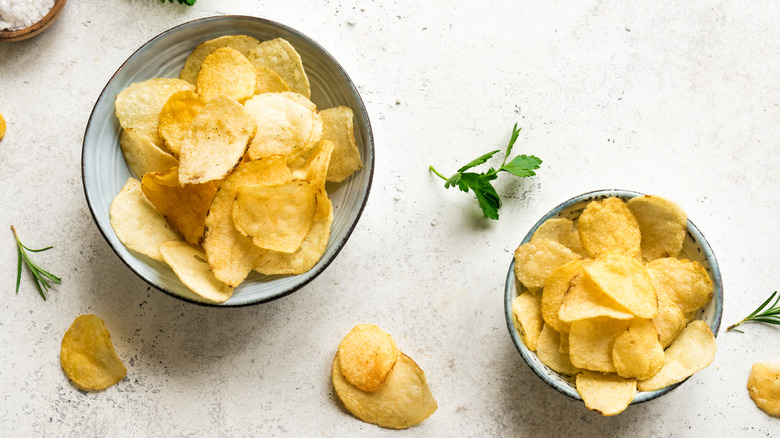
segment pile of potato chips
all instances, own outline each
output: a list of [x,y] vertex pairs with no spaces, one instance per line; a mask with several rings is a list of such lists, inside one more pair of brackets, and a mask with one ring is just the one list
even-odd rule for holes
[[63,337],[60,356],[61,365],[65,373],[76,386],[88,391],[98,391],[103,390],[115,384],[124,378],[127,372],[125,367],[115,352],[110,335],[102,320],[94,315],[82,315],[76,318]]
[[403,429],[419,424],[435,412],[437,404],[431,393],[424,373],[412,359],[400,352],[391,336],[374,324],[360,324],[353,328],[345,337],[340,344],[332,365],[332,380],[336,393],[346,408],[362,421],[393,429]]
[[310,85],[300,57],[291,44],[281,38],[262,42],[246,35],[221,37],[201,44],[188,56],[179,78],[155,78],[130,85],[116,97],[115,108],[121,127],[120,145],[129,168],[141,181],[131,177],[111,205],[111,224],[121,242],[130,249],[168,264],[185,285],[204,299],[217,303],[225,302],[253,269],[263,274],[296,275],[310,270],[326,250],[334,210],[325,188],[325,182],[341,182],[363,166],[354,136],[352,109],[341,106],[320,111],[310,100]]
[[709,302],[713,293],[713,283],[704,267],[697,262],[682,258],[681,251],[687,228],[687,214],[673,202],[657,196],[640,196],[625,202],[615,196],[590,202],[577,219],[553,218],[540,225],[528,243],[522,244],[515,252],[515,275],[526,290],[513,301],[513,312],[528,350],[535,351],[540,361],[557,373],[574,377],[577,390],[588,408],[603,415],[614,415],[624,410],[634,398],[636,391],[653,391],[678,383],[712,363],[716,350],[715,338],[707,324],[696,319],[699,310]]

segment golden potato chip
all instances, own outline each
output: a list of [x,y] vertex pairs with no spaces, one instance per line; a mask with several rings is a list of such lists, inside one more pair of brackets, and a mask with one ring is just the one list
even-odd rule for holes
[[578,220],[574,220],[572,231],[569,241],[568,247],[573,251],[583,257],[587,257],[589,254],[582,245],[579,233],[579,225]]
[[1,113],[0,116],[0,140],[4,137],[6,130],[6,123],[5,119]]
[[213,200],[205,221],[206,231],[203,244],[207,260],[213,271],[216,278],[232,287],[237,287],[261,259],[262,250],[254,245],[251,239],[240,233],[236,228],[232,219],[233,204],[239,187],[245,185],[268,184],[286,182],[293,177],[286,165],[285,158],[280,156],[272,156],[240,165],[223,181]]
[[116,353],[109,333],[102,320],[94,315],[81,315],[75,319],[64,335],[61,345],[60,362],[65,373],[74,384],[87,391],[98,391],[103,390],[121,381],[126,376],[127,371],[121,360]]
[[562,339],[568,339],[568,336],[560,334],[556,331],[548,324],[544,324],[543,328],[539,337],[537,346],[536,353],[540,361],[554,371],[562,374],[571,375],[577,374],[580,370],[571,363],[568,352],[568,341],[566,351],[561,351],[562,347]]
[[593,201],[589,203],[578,219],[579,235],[583,246],[591,256],[597,256],[612,252],[618,252],[637,258],[641,256],[641,237],[638,223],[624,202],[618,198],[612,197],[599,201]]
[[294,179],[280,184],[247,185],[238,188],[234,202],[232,215],[236,228],[244,235],[251,238],[254,244],[258,247],[285,253],[292,253],[298,250],[311,229],[317,205],[316,189],[305,180]]
[[665,294],[677,304],[683,313],[693,312],[699,309],[709,302],[712,297],[714,286],[705,268],[699,262],[674,258],[660,258],[649,262],[646,266],[655,289]]
[[347,381],[359,389],[365,391],[376,391],[384,381],[395,364],[400,352],[391,336],[386,332],[374,324],[359,324],[352,329],[340,343],[338,353],[342,374]]
[[178,165],[178,160],[172,155],[161,149],[151,140],[146,136],[136,131],[133,128],[123,129],[120,135],[120,145],[126,162],[131,171],[140,179],[147,173],[152,172],[162,172],[170,168]]
[[626,331],[629,321],[601,317],[597,318],[575,321],[570,325],[569,340],[569,354],[572,364],[576,367],[593,371],[610,372],[615,372],[612,355],[613,346],[616,338]]
[[653,195],[645,195],[630,199],[627,203],[629,209],[637,220],[641,234],[641,246],[644,257],[649,260],[665,257],[676,257],[680,251],[686,234],[687,226],[687,215],[677,204],[661,197]]
[[594,286],[629,311],[640,318],[651,319],[656,317],[658,310],[656,293],[650,276],[644,266],[636,258],[618,253],[611,253],[597,258],[592,262],[584,265],[584,282]]
[[546,239],[538,239],[538,240],[522,244],[518,247],[514,253],[515,264],[514,271],[517,278],[521,283],[527,287],[543,287],[546,279],[558,268],[568,262],[581,257],[564,246],[557,242]]
[[289,86],[284,81],[277,73],[269,69],[260,67],[256,67],[257,75],[257,86],[254,94],[277,92],[284,92],[291,91]]
[[335,145],[332,141],[322,140],[311,152],[311,153],[299,169],[293,170],[293,174],[298,178],[306,180],[316,188],[323,191],[325,190],[326,177],[328,171]]
[[184,285],[198,295],[214,303],[223,303],[233,295],[233,288],[216,279],[205,257],[205,253],[198,247],[182,241],[170,241],[159,247],[164,260],[171,268]]
[[363,391],[348,382],[343,375],[340,362],[339,353],[334,358],[332,369],[332,380],[336,393],[346,408],[360,420],[386,428],[403,429],[419,424],[433,414],[437,408],[437,401],[433,398],[424,373],[414,361],[404,354],[399,355],[394,366],[387,376],[383,384],[375,391],[369,392]]
[[224,94],[209,101],[194,119],[180,151],[179,176],[179,182],[183,184],[198,184],[224,178],[241,160],[249,143],[256,131],[255,121],[237,101]]
[[254,67],[245,56],[238,51],[228,47],[224,47],[216,50],[205,58],[199,71],[196,82],[198,94],[207,102],[221,95],[226,95],[240,102],[245,100],[254,95],[257,85],[258,75]]
[[115,101],[115,107],[116,115],[123,129],[131,128],[140,134],[148,138],[158,147],[162,147],[163,143],[158,133],[159,119],[160,113],[170,96],[179,91],[186,90],[194,90],[193,85],[180,79],[168,78],[154,78],[138,83],[133,83],[118,94]]
[[177,157],[184,142],[194,118],[199,114],[206,102],[193,90],[184,90],[173,94],[168,100],[160,112],[158,132],[169,151]]
[[567,333],[559,333],[560,335],[560,341],[559,352],[562,353],[566,353],[568,356],[569,348],[569,334]]
[[572,220],[567,218],[552,218],[547,220],[538,227],[531,238],[531,242],[542,238],[555,241],[561,244],[583,257],[589,256],[580,243],[578,230],[576,229]]
[[599,373],[594,373],[585,371],[577,375],[576,382],[576,387],[586,406],[590,410],[604,416],[612,416],[624,411],[627,407],[634,399],[636,393],[637,385],[636,380],[627,380],[613,374],[607,375]]
[[776,417],[780,417],[780,362],[776,363],[757,363],[753,364],[748,381],[748,391],[751,398],[758,407],[766,413]]
[[178,169],[174,167],[164,172],[145,174],[141,182],[142,190],[145,196],[151,203],[165,218],[172,227],[188,242],[195,245],[199,245],[203,239],[205,219],[212,200],[218,188],[217,182],[212,181],[202,184],[194,184],[180,185],[178,178]]
[[656,317],[652,319],[654,325],[658,334],[660,342],[663,348],[667,348],[685,327],[688,322],[685,315],[675,303],[661,290],[657,289],[658,305],[658,313]]
[[664,362],[664,351],[652,322],[646,319],[636,318],[629,323],[628,330],[615,339],[612,353],[614,366],[618,375],[624,378],[630,378],[642,380],[650,378],[660,370]]
[[643,391],[650,391],[657,390],[682,381],[697,372],[707,367],[713,361],[717,348],[714,336],[709,327],[704,321],[697,320],[689,323],[686,327],[665,351],[665,359],[661,370],[649,379],[638,382],[638,390]]
[[576,277],[582,273],[582,260],[573,260],[561,266],[552,273],[546,280],[541,299],[541,310],[544,321],[557,331],[563,333],[569,333],[569,323],[562,321],[559,317],[559,312],[570,286],[571,281]]
[[327,176],[327,180],[333,182],[340,182],[344,180],[356,171],[362,169],[363,165],[354,135],[353,112],[351,108],[346,106],[339,106],[319,111],[323,124],[322,139],[334,142],[333,154]]
[[207,57],[219,48],[228,47],[238,51],[248,58],[251,52],[261,43],[256,39],[245,35],[228,35],[207,41],[198,45],[185,61],[185,65],[180,73],[179,78],[188,82],[195,84],[202,64]]
[[525,343],[529,350],[536,351],[538,340],[544,324],[541,314],[541,297],[526,292],[516,297],[513,302],[512,309],[514,315],[521,329]]
[[244,103],[245,110],[256,120],[258,130],[247,151],[249,158],[254,159],[277,154],[286,155],[292,158],[302,155],[318,144],[321,138],[323,125],[315,105],[299,94],[291,92],[257,94]]
[[159,261],[163,261],[159,249],[162,244],[171,240],[180,240],[179,236],[170,226],[166,220],[145,197],[142,191],[141,184],[133,178],[129,178],[125,185],[112,202],[110,210],[110,222],[119,240],[129,249],[145,255]]
[[635,317],[630,311],[602,292],[599,288],[595,287],[589,282],[583,281],[583,276],[575,277],[571,282],[571,285],[560,307],[558,317],[563,323],[570,323],[579,320],[600,317],[607,317],[620,320],[627,320]]
[[260,45],[254,48],[248,57],[254,66],[258,68],[267,68],[277,73],[291,89],[294,93],[299,93],[308,99],[312,96],[309,81],[304,69],[300,55],[289,42],[281,38],[262,42]]

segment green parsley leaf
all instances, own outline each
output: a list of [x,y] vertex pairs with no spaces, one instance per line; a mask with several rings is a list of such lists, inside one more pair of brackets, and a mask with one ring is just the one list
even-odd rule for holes
[[[191,6],[195,4],[196,0],[178,0],[178,3],[181,4],[185,4]],[[161,0],[162,3],[165,3],[165,0]],[[169,2],[173,2],[173,0],[168,0]]]

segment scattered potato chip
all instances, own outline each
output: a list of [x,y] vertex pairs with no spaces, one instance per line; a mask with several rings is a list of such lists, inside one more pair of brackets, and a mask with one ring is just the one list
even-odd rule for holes
[[715,338],[709,327],[704,321],[697,320],[689,323],[686,327],[665,351],[665,359],[661,370],[649,379],[638,382],[638,389],[642,391],[651,391],[663,388],[682,381],[711,364],[717,350]]
[[269,69],[260,67],[256,67],[257,75],[257,87],[254,94],[278,92],[286,92],[291,91],[290,88],[284,80],[275,72]]
[[151,139],[131,128],[122,131],[120,135],[120,145],[126,162],[131,171],[140,179],[147,173],[152,172],[162,172],[170,168],[178,165],[178,161],[175,157],[159,148]]
[[681,251],[687,228],[687,214],[676,203],[655,195],[645,195],[630,199],[626,204],[638,222],[641,234],[641,246],[644,257],[648,260],[666,257],[676,257]]
[[560,309],[569,290],[571,281],[576,277],[582,273],[582,260],[573,260],[561,266],[557,269],[546,279],[541,297],[541,310],[544,321],[558,332],[565,333],[569,333],[569,323],[561,320],[559,316]]
[[65,373],[74,384],[86,391],[101,391],[121,381],[126,376],[127,371],[121,360],[116,353],[109,333],[101,319],[94,315],[81,315],[75,319],[64,335],[61,345],[60,359],[61,365]]
[[636,258],[618,253],[612,253],[598,257],[590,263],[584,265],[584,281],[596,287],[626,309],[640,318],[651,319],[656,317],[658,310],[656,293],[650,276],[640,261]]
[[675,303],[661,290],[656,289],[658,300],[658,315],[652,320],[658,334],[659,340],[663,348],[668,347],[671,343],[680,333],[684,329],[688,322],[685,315]]
[[517,278],[527,287],[540,287],[544,286],[545,280],[558,268],[568,262],[581,257],[557,242],[545,239],[538,239],[538,240],[526,243],[519,246],[514,253],[515,263],[514,271]]
[[616,338],[626,331],[630,321],[610,319],[602,317],[576,321],[571,324],[569,335],[569,353],[572,364],[579,368],[595,371],[608,372],[615,372],[612,355],[613,346]]
[[433,414],[437,408],[437,401],[433,398],[424,373],[414,361],[404,354],[399,355],[395,364],[380,387],[375,391],[369,392],[363,391],[348,382],[342,372],[339,354],[337,353],[333,360],[332,371],[332,380],[336,393],[346,408],[360,420],[386,428],[403,429],[419,424]]
[[180,241],[168,241],[159,248],[164,260],[171,268],[185,286],[198,295],[214,303],[223,303],[232,296],[233,288],[216,279],[205,257],[205,253],[200,248],[188,243]]
[[585,371],[577,375],[576,382],[576,387],[585,404],[588,409],[604,416],[612,416],[624,411],[633,400],[636,393],[637,384],[635,380],[627,380],[615,375],[606,375],[598,373],[594,373]]
[[110,222],[119,240],[129,249],[145,255],[159,261],[163,261],[159,248],[163,243],[173,240],[180,240],[178,234],[171,228],[166,220],[145,197],[142,191],[141,184],[133,178],[129,178],[125,185],[113,200],[110,210]]
[[180,151],[179,182],[183,184],[198,184],[224,178],[239,162],[242,158],[250,141],[256,130],[256,125],[254,120],[237,101],[224,94],[209,101],[193,120],[189,133],[184,142]]
[[562,374],[571,375],[577,374],[580,370],[572,364],[568,352],[568,341],[566,341],[566,349],[562,352],[562,339],[568,339],[567,335],[563,335],[554,330],[549,324],[544,324],[543,328],[539,337],[536,352],[540,361],[554,371]]
[[533,295],[529,293],[523,293],[515,298],[513,302],[512,309],[514,315],[522,330],[524,340],[529,350],[536,351],[538,340],[544,324],[541,314],[541,297]]
[[386,332],[374,324],[359,324],[352,329],[340,343],[338,353],[342,374],[347,381],[359,389],[367,392],[376,391],[384,381],[395,364],[400,353],[392,337]]
[[159,119],[160,113],[170,96],[179,91],[186,90],[194,90],[193,85],[180,79],[168,78],[154,78],[141,82],[132,84],[118,94],[115,101],[115,107],[116,115],[123,129],[131,128],[140,134],[148,138],[158,147],[162,147],[163,143],[158,133]]
[[322,139],[334,142],[333,154],[327,176],[327,180],[333,182],[339,182],[343,181],[356,171],[362,169],[363,165],[354,135],[353,116],[353,110],[345,105],[327,109],[319,111],[323,124]]
[[711,300],[714,288],[712,281],[704,267],[695,261],[672,258],[660,258],[647,263],[647,269],[655,289],[665,294],[678,305],[681,311],[685,313],[696,311]]
[[628,320],[635,317],[632,313],[609,296],[603,293],[599,288],[595,287],[589,282],[583,281],[583,276],[574,278],[571,282],[571,285],[560,307],[558,317],[563,323],[571,323],[578,320],[601,317],[607,317],[620,320]]
[[622,377],[642,380],[650,378],[660,370],[664,362],[664,351],[652,321],[636,317],[628,326],[628,330],[616,338],[612,351],[613,361],[617,374]]
[[161,110],[159,120],[158,132],[168,149],[174,156],[178,156],[182,145],[184,142],[194,118],[199,114],[206,102],[193,90],[184,90],[175,93],[170,97]]
[[253,49],[248,58],[257,68],[267,68],[277,73],[292,90],[293,92],[298,93],[309,99],[311,96],[310,84],[302,63],[301,57],[289,42],[281,38],[262,42],[260,45]]
[[0,140],[4,137],[6,130],[6,123],[5,119],[1,113],[0,116]]
[[772,416],[780,417],[780,362],[776,363],[757,363],[753,364],[748,381],[748,391],[751,398],[758,407],[766,413]]
[[634,257],[640,257],[641,251],[641,237],[638,223],[624,202],[618,198],[610,197],[600,201],[593,201],[589,203],[578,219],[579,235],[583,246],[590,255],[594,257],[612,252],[618,252]]
[[216,50],[204,59],[197,77],[196,84],[198,94],[207,102],[221,95],[226,95],[240,102],[245,100],[254,95],[257,86],[258,74],[254,67],[242,53],[227,46]]
[[189,55],[181,72],[179,78],[188,82],[195,84],[202,64],[207,57],[219,48],[228,47],[238,51],[248,58],[252,50],[256,48],[260,43],[257,39],[244,35],[228,35],[207,41],[198,45],[194,51]]

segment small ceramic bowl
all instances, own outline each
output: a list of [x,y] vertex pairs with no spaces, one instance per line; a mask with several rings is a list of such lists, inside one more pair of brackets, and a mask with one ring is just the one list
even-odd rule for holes
[[56,0],[51,10],[39,21],[28,27],[16,30],[0,30],[0,41],[20,41],[30,38],[39,34],[52,25],[62,10],[67,0]]
[[[508,328],[512,339],[517,349],[528,366],[546,383],[558,391],[574,399],[581,399],[574,384],[574,377],[560,374],[552,370],[540,361],[535,353],[527,348],[521,334],[518,330],[512,310],[513,299],[525,290],[514,277],[514,258],[509,267],[505,285],[505,314]],[[706,322],[716,337],[720,326],[723,308],[723,291],[721,275],[714,253],[699,229],[688,219],[687,234],[683,243],[682,253],[687,258],[701,263],[710,275],[714,286],[713,297],[707,305],[699,311],[697,318]],[[562,217],[572,219],[577,219],[589,202],[610,197],[617,197],[625,201],[644,194],[631,191],[615,189],[609,189],[586,193],[567,200],[553,209],[541,218],[529,231],[521,243],[529,242],[533,234],[542,223],[551,218]],[[632,404],[644,402],[664,395],[683,383],[683,382],[655,391],[637,392]]]

